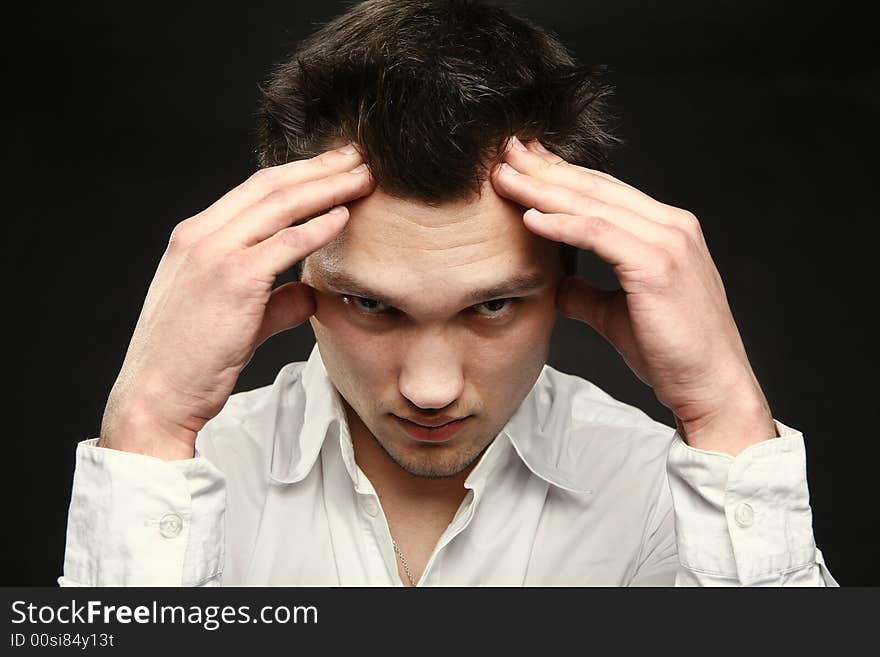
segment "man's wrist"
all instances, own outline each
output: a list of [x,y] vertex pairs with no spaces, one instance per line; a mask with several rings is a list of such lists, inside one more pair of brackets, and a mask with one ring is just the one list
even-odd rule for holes
[[148,415],[135,412],[130,412],[111,421],[105,422],[96,446],[147,455],[168,461],[173,460],[190,459],[194,457],[194,446],[197,433],[183,428],[173,430]]
[[779,436],[767,401],[761,390],[754,390],[731,396],[731,402],[712,415],[693,422],[684,422],[676,417],[678,431],[685,443],[694,448],[725,453],[736,456],[749,446]]

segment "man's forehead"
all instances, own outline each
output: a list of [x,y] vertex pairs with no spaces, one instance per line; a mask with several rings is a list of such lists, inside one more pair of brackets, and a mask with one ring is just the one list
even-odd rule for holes
[[498,196],[492,191],[472,201],[434,206],[392,198],[378,190],[369,196],[349,204],[351,216],[345,230],[333,242],[309,257],[307,269],[327,286],[341,292],[377,299],[392,305],[426,295],[448,297],[451,303],[486,300],[506,292],[529,292],[547,283],[549,264],[558,260],[558,247],[531,233],[522,222],[522,208]]
[[433,206],[417,200],[402,199],[388,195],[380,187],[365,197],[347,203],[351,217],[344,231],[322,251],[330,266],[344,256],[348,259],[361,255],[376,257],[378,251],[396,257],[417,252],[435,261],[437,256],[451,264],[480,258],[501,251],[512,253],[529,250],[540,239],[527,229],[521,219],[524,208],[498,195],[487,180],[480,193],[467,199]]

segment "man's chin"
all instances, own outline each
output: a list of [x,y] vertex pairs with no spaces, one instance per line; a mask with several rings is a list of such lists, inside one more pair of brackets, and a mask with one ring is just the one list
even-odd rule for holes
[[474,451],[448,446],[431,446],[421,447],[411,450],[390,449],[380,442],[383,449],[394,462],[405,471],[413,476],[425,478],[450,478],[460,474],[472,466],[479,458],[483,450]]

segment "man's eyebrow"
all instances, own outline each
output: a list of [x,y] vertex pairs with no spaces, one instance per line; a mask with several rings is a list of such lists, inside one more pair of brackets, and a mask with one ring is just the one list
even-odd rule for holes
[[470,303],[476,303],[496,298],[516,296],[537,290],[545,285],[546,279],[542,274],[536,272],[517,274],[490,287],[472,291],[465,300]]
[[[518,296],[539,289],[545,285],[546,279],[541,273],[529,272],[514,275],[488,287],[471,291],[464,299],[467,304],[474,304],[498,298]],[[397,308],[406,305],[404,301],[393,296],[371,289],[347,272],[341,271],[321,271],[319,276],[327,285],[337,291],[360,297],[376,300],[383,304]]]

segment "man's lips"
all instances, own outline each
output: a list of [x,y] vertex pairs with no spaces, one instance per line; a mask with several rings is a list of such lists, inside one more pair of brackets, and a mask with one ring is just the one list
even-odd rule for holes
[[434,416],[429,419],[411,418],[407,417],[397,416],[415,424],[425,427],[435,428],[451,422],[465,418],[460,417],[444,416]]
[[418,440],[426,442],[441,442],[449,439],[462,428],[469,416],[458,418],[443,416],[434,417],[429,420],[423,419],[416,421],[394,415],[395,419],[410,436]]

